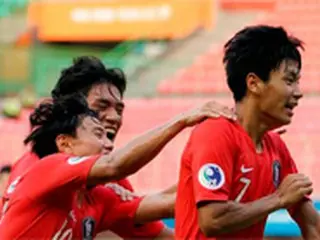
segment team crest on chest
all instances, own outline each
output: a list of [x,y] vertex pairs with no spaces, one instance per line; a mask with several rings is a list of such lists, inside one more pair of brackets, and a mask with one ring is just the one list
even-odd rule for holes
[[281,165],[279,160],[275,160],[274,159],[272,168],[273,170],[273,182],[275,187],[277,188],[279,186],[280,182],[280,173]]
[[82,239],[85,240],[91,240],[93,239],[95,224],[95,220],[91,217],[87,217],[83,219],[82,224],[82,231],[83,235]]

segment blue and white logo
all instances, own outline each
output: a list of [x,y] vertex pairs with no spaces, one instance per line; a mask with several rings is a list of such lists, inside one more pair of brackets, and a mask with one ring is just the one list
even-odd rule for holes
[[219,165],[215,164],[204,164],[200,169],[198,175],[198,179],[201,185],[206,188],[210,190],[215,190],[221,188],[225,182],[225,177],[224,173],[222,169]]

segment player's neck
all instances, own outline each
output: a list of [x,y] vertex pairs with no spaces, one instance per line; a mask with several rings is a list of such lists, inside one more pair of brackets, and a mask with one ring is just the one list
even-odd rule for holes
[[256,148],[258,152],[262,151],[262,139],[264,134],[268,131],[268,127],[265,123],[261,121],[260,116],[256,109],[258,109],[257,108],[253,102],[247,101],[243,100],[241,103],[237,103],[236,106],[236,111],[238,120],[240,124],[248,134],[251,138],[256,147]]

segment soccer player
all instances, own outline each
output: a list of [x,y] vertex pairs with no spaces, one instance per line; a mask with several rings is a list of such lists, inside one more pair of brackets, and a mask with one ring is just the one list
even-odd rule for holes
[[183,153],[177,193],[176,212],[176,224],[175,235],[176,239],[262,239],[265,225],[268,214],[282,208],[288,209],[292,217],[298,224],[305,239],[320,239],[320,222],[318,214],[307,196],[312,193],[312,183],[306,176],[297,173],[297,168],[285,144],[278,135],[269,131],[290,123],[293,116],[293,111],[302,95],[299,84],[301,65],[301,56],[298,49],[303,46],[301,41],[294,37],[290,37],[283,28],[267,26],[253,26],[242,29],[224,45],[224,61],[227,77],[227,81],[234,97],[238,122],[231,122],[224,118],[207,120],[197,126],[192,133]]
[[[114,140],[122,124],[122,116],[124,108],[123,97],[126,87],[126,80],[123,72],[119,69],[106,69],[100,60],[94,57],[83,57],[75,59],[73,65],[63,70],[55,87],[52,91],[52,96],[54,100],[64,96],[69,95],[75,92],[79,92],[85,95],[87,99],[90,108],[99,113],[99,117],[107,131],[108,138]],[[164,225],[161,221],[136,226],[131,224],[131,222],[122,221],[116,222],[108,228],[113,232],[122,237],[144,237],[153,238],[157,236],[162,237],[167,237],[161,233],[168,232]],[[24,172],[30,166],[37,162],[39,158],[33,152],[27,152],[15,164],[9,181],[11,182]],[[152,208],[154,216],[165,216],[169,209],[163,209],[161,198],[167,198],[169,197],[166,191],[155,194],[159,197],[152,196],[148,199],[154,199],[153,204],[149,203],[149,207]],[[221,115],[226,117],[233,118],[233,113],[223,106],[216,104],[214,113],[217,117]],[[121,179],[115,182],[131,191],[135,190],[127,179]]]
[[[170,140],[185,128],[195,124],[214,114],[211,109],[212,101],[201,107],[177,116],[171,121],[138,137],[119,150],[111,152],[113,145],[107,137],[106,131],[99,120],[96,113],[88,108],[85,98],[69,96],[66,98],[62,98],[52,103],[44,103],[39,106],[30,117],[30,121],[35,128],[26,139],[24,143],[31,143],[32,151],[41,159],[31,167],[23,174],[11,183],[7,191],[6,201],[3,206],[0,227],[0,239],[15,239],[34,238],[45,239],[49,238],[58,239],[72,238],[74,225],[78,223],[72,213],[75,198],[83,195],[76,195],[78,191],[84,191],[88,188],[93,188],[97,185],[125,177],[135,172],[154,158],[165,145]],[[91,220],[84,225],[92,225],[87,229],[92,229],[93,225]],[[93,211],[98,211],[99,207],[93,206]],[[81,206],[81,199],[77,199],[77,203]],[[108,204],[103,201],[98,204]],[[94,199],[94,194],[89,195]],[[112,218],[112,210],[109,217]]]

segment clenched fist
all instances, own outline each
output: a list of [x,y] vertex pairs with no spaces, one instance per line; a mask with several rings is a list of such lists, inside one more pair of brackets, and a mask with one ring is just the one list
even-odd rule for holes
[[287,176],[284,179],[276,192],[280,199],[280,203],[282,208],[287,208],[296,203],[300,201],[304,196],[309,195],[313,192],[312,183],[308,177],[303,174],[291,174]]

